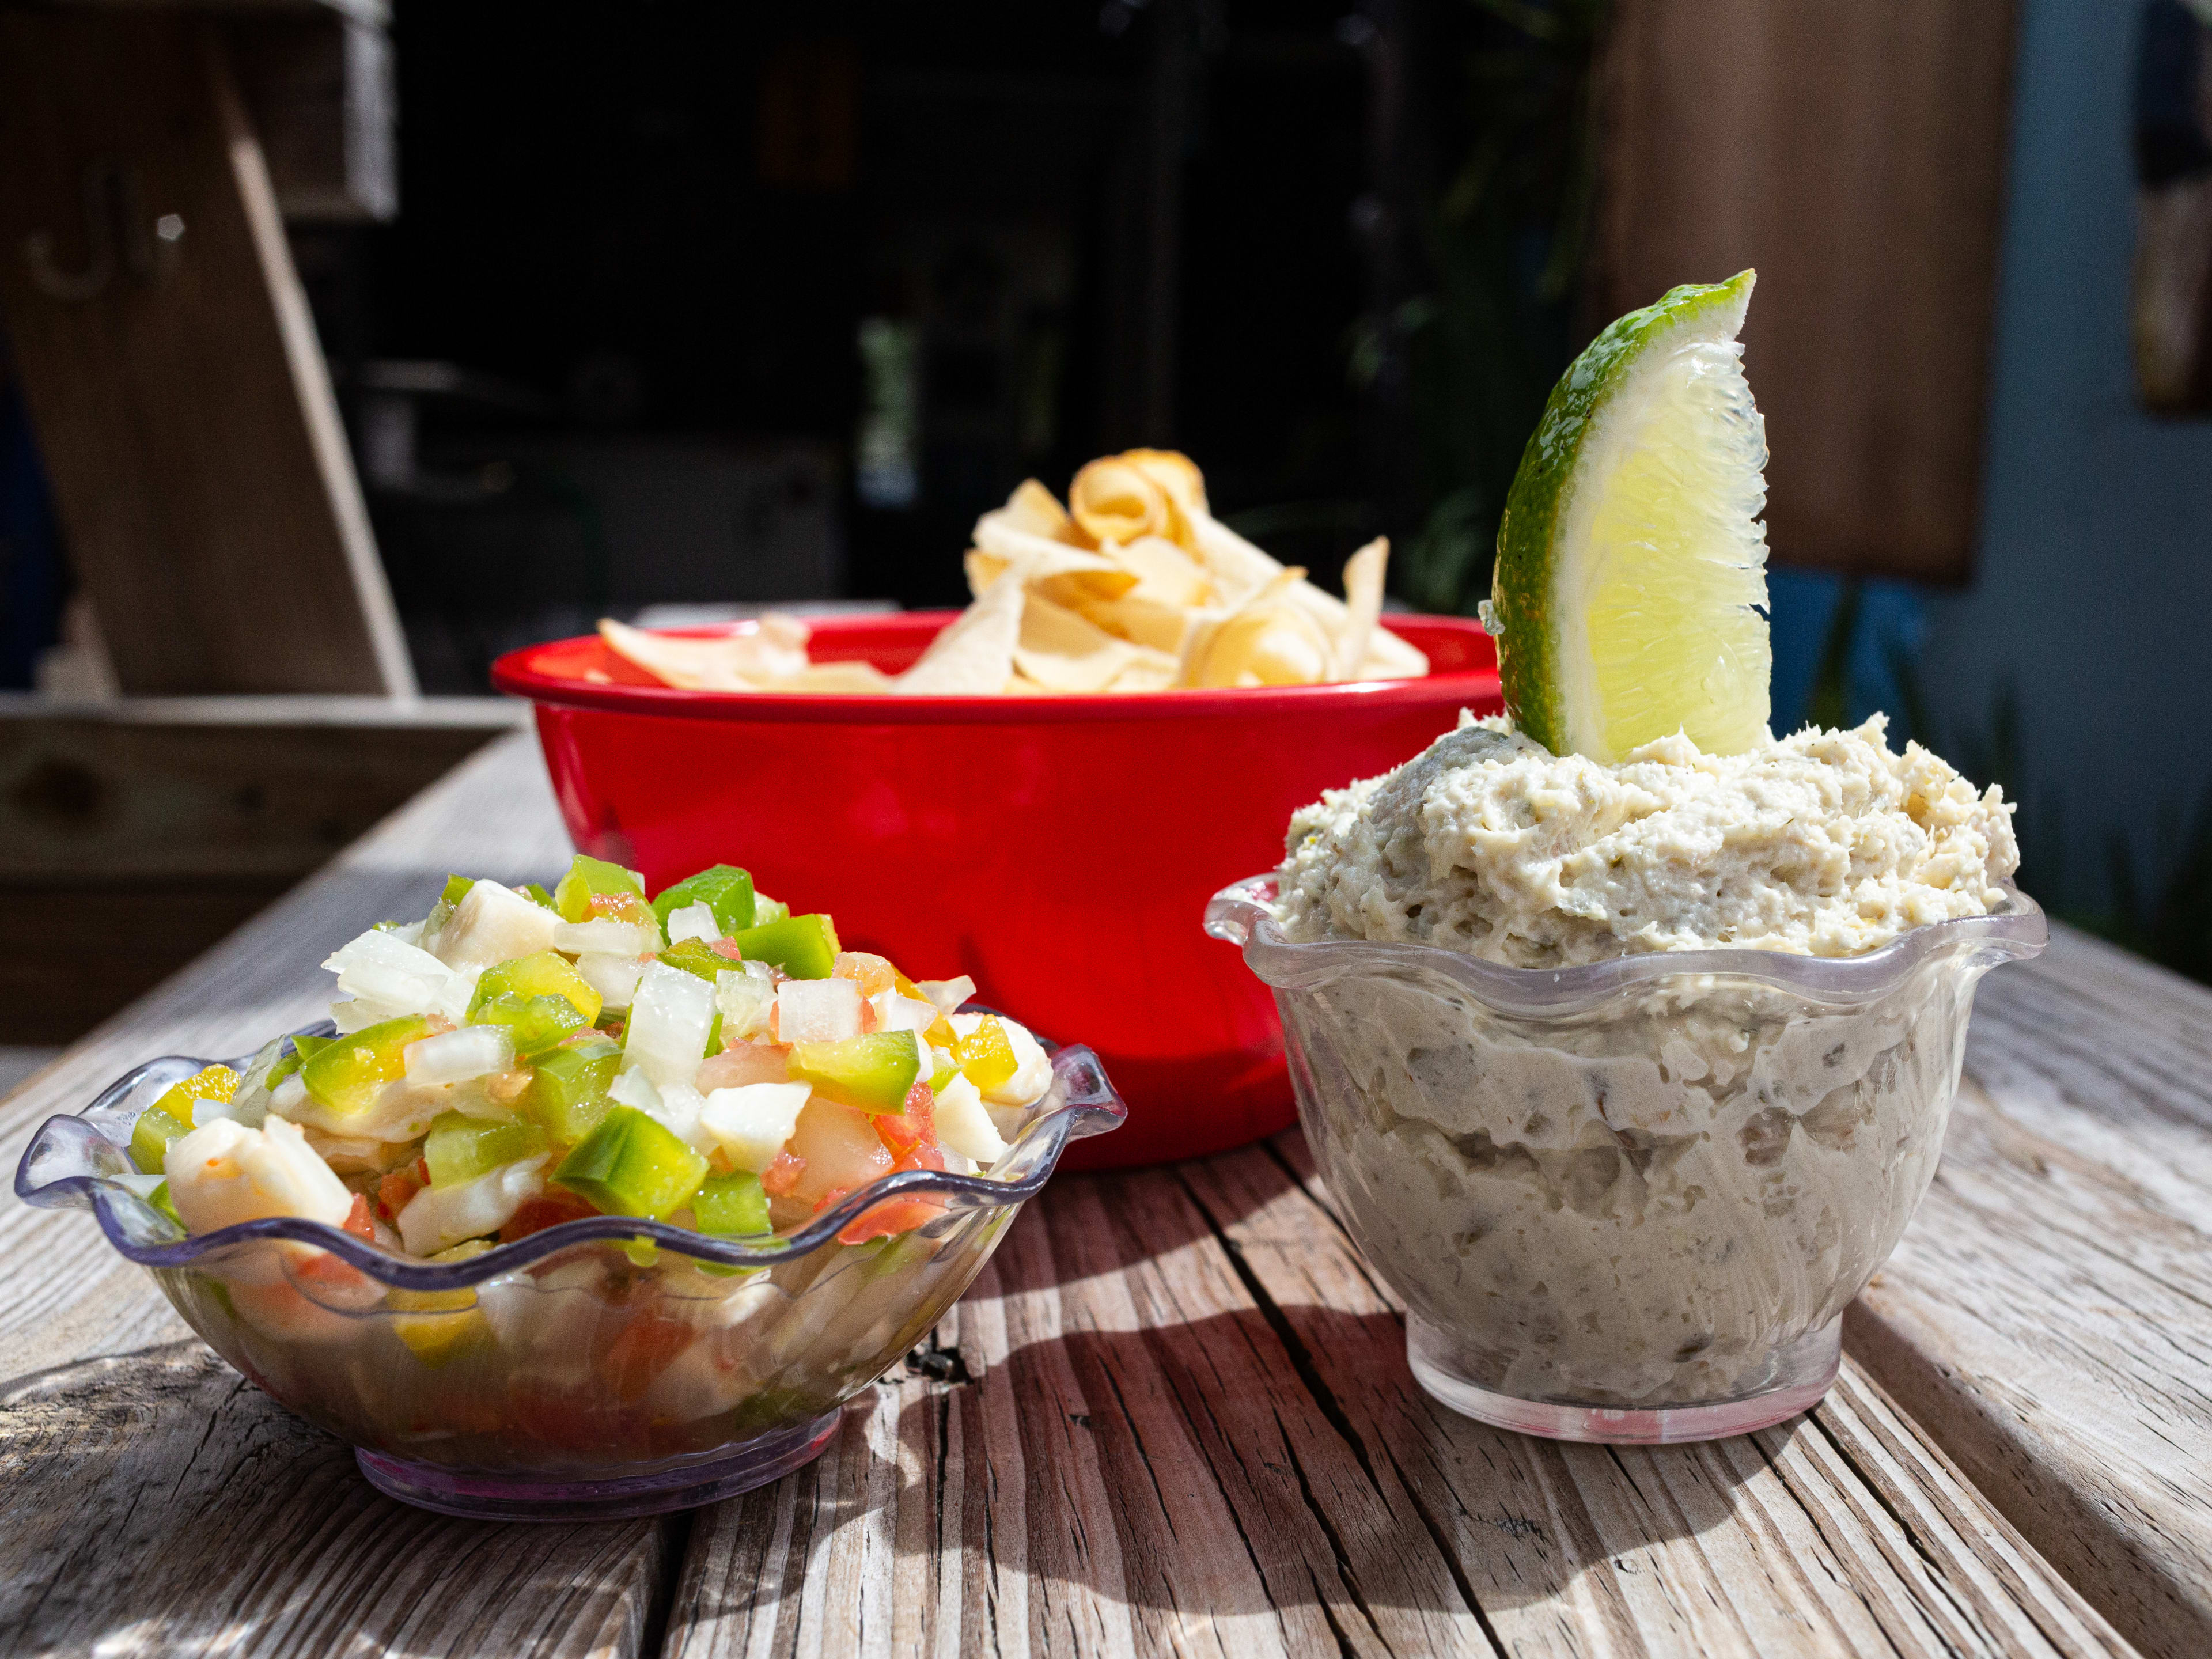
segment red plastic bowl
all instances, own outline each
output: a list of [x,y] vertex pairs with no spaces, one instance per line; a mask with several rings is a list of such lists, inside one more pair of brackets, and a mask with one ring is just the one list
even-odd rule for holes
[[[1038,697],[900,697],[696,692],[655,684],[589,635],[510,653],[492,671],[500,689],[532,700],[552,780],[570,833],[581,849],[640,868],[654,888],[719,860],[749,867],[763,889],[802,909],[832,911],[847,946],[883,952],[920,977],[974,976],[980,997],[1057,1039],[1094,1047],[1132,1110],[1126,1129],[1094,1144],[1093,1164],[1149,1163],[1221,1151],[1289,1126],[1295,1114],[1269,993],[1200,927],[1207,899],[1222,886],[1279,861],[1288,817],[1325,789],[1389,769],[1450,727],[1462,707],[1488,714],[1501,707],[1492,642],[1475,623],[1457,618],[1390,617],[1389,625],[1430,655],[1427,678],[1305,687]],[[863,659],[894,672],[918,657],[949,612],[818,621],[809,648],[817,660]]]

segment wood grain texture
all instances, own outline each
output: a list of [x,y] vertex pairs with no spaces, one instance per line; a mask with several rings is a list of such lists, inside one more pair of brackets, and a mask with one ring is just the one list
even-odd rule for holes
[[1406,1370],[1399,1313],[1321,1203],[1295,1139],[1164,1171],[1062,1179],[1019,1220],[964,1303],[952,1339],[967,1380],[892,1379],[854,1405],[832,1455],[786,1482],[701,1514],[670,1614],[668,1652],[686,1658],[924,1653],[1643,1655],[2124,1654],[2129,1648],[1856,1370],[1813,1417],[1750,1439],[1652,1451],[1560,1446],[1484,1429],[1432,1404]]
[[1860,0],[1850,5],[1772,4],[1769,0],[1619,0],[1613,15],[1599,106],[1604,121],[1592,304],[1598,322],[1652,301],[1677,283],[1718,282],[1748,266],[1760,274],[1744,333],[1747,372],[1766,421],[1769,541],[1779,562],[1955,583],[1972,574],[2006,156],[2015,0]]
[[[384,1499],[359,1478],[345,1447],[279,1409],[198,1343],[142,1271],[112,1253],[82,1212],[43,1211],[0,1201],[0,1261],[8,1264],[7,1295],[0,1297],[0,1652],[292,1656],[350,1653],[626,1656],[650,1650],[683,1527],[668,1522],[579,1526],[488,1526],[447,1520]],[[50,1113],[75,1109],[128,1066],[161,1053],[234,1054],[325,1012],[328,979],[316,966],[332,944],[386,917],[421,912],[452,866],[513,880],[543,877],[568,855],[532,739],[518,733],[481,754],[282,902],[49,1067],[0,1106],[0,1156],[11,1168],[33,1128]]]
[[1966,1073],[1934,1188],[1898,1251],[1847,1318],[1847,1343],[2042,1553],[2145,1651],[2178,1657],[2212,1653],[2212,993],[2072,931],[2058,928],[2041,960],[1998,971],[1983,985],[1971,1030]]
[[[228,66],[217,25],[176,15],[8,9],[0,18],[0,308],[76,571],[125,692],[411,692],[413,678],[267,171]],[[53,274],[87,279],[81,295],[48,293],[23,255],[26,239],[45,234]],[[182,222],[181,237],[163,243],[153,228],[164,215]]]

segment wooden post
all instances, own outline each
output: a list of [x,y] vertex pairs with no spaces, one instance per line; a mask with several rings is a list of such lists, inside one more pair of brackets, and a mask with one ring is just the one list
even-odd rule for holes
[[1600,90],[1606,133],[1593,310],[1602,319],[1650,303],[1676,283],[1714,282],[1754,265],[1760,275],[1745,333],[1747,370],[1768,427],[1769,540],[1778,562],[1953,583],[1970,576],[1976,532],[2007,142],[2015,0],[1859,0],[1848,6],[1808,6],[1779,0],[1617,0]]
[[303,292],[292,265],[270,176],[214,22],[168,12],[82,13],[0,9],[0,308],[50,476],[71,559],[126,693],[352,692],[412,695],[413,678]]

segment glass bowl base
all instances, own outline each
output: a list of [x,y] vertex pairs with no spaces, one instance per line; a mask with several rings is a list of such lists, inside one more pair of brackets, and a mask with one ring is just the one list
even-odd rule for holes
[[1407,1356],[1414,1377],[1429,1395],[1459,1413],[1497,1427],[1559,1440],[1598,1443],[1644,1444],[1703,1441],[1748,1433],[1777,1424],[1809,1408],[1820,1400],[1837,1376],[1841,1351],[1841,1320],[1816,1329],[1773,1353],[1759,1386],[1729,1399],[1641,1408],[1621,1408],[1557,1400],[1522,1398],[1498,1391],[1469,1377],[1449,1335],[1410,1312],[1407,1316]]
[[356,1462],[366,1479],[380,1492],[419,1508],[472,1519],[563,1522],[622,1519],[696,1507],[762,1486],[811,1462],[825,1449],[837,1428],[840,1414],[835,1411],[816,1419],[757,1437],[712,1458],[643,1475],[598,1480],[465,1472],[356,1449]]

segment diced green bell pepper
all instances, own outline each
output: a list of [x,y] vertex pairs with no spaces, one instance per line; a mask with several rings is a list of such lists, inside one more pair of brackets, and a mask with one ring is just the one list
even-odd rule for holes
[[552,893],[541,884],[533,882],[525,884],[521,890],[523,894],[542,908],[550,910],[557,910]]
[[188,1233],[189,1230],[174,1207],[166,1179],[149,1194],[147,1200],[151,1207],[176,1224],[179,1230]]
[[469,1018],[476,1020],[479,1008],[505,995],[525,999],[543,996],[563,996],[581,1012],[585,1024],[597,1018],[604,999],[560,952],[548,951],[501,963],[483,970],[471,1000]]
[[738,963],[715,951],[705,943],[696,940],[687,940],[659,953],[656,959],[662,963],[688,972],[713,984],[719,974],[739,967]]
[[830,977],[841,946],[831,917],[815,912],[744,929],[733,937],[744,958],[770,963],[793,978],[818,979]]
[[555,1183],[575,1193],[603,1212],[661,1220],[690,1200],[708,1172],[707,1160],[666,1127],[634,1107],[618,1106],[563,1161],[553,1177]]
[[158,1107],[151,1107],[141,1114],[134,1125],[129,1148],[133,1161],[143,1173],[162,1174],[167,1146],[191,1131],[190,1122],[181,1122]]
[[748,1237],[773,1233],[766,1194],[758,1174],[741,1171],[732,1175],[708,1177],[692,1196],[691,1206],[699,1232],[719,1237]]
[[951,1066],[933,1073],[928,1082],[933,1097],[940,1096],[954,1079],[961,1074],[957,1066]]
[[517,1054],[528,1060],[554,1048],[576,1031],[588,1028],[589,1022],[568,998],[562,995],[518,996],[510,994],[496,997],[471,1011],[471,1024],[505,1027]]
[[754,911],[752,926],[758,927],[786,920],[792,915],[788,905],[773,898],[756,889],[754,896]]
[[665,933],[672,911],[702,902],[708,903],[724,937],[756,925],[755,902],[751,876],[744,869],[719,863],[669,887],[652,901]]
[[368,1109],[388,1084],[404,1076],[404,1052],[410,1044],[434,1034],[428,1018],[417,1013],[380,1023],[350,1035],[319,1043],[299,1069],[309,1095],[333,1112],[348,1115]]
[[787,1062],[790,1079],[809,1083],[823,1097],[874,1114],[898,1115],[920,1073],[920,1043],[912,1030],[877,1031],[836,1042],[792,1044]]
[[617,865],[579,853],[554,890],[554,907],[563,920],[576,923],[591,918],[591,901],[594,896],[630,894],[643,901],[643,885],[641,875]]
[[606,1094],[615,1078],[622,1052],[619,1045],[597,1032],[579,1036],[538,1057],[523,1101],[557,1144],[572,1145],[584,1140],[613,1108]]
[[500,1121],[471,1117],[458,1112],[447,1112],[434,1119],[422,1152],[434,1188],[448,1188],[481,1176],[497,1168],[547,1150],[547,1133],[536,1122],[522,1120]]
[[478,878],[465,877],[458,874],[449,874],[441,896],[440,902],[450,906],[458,907]]

